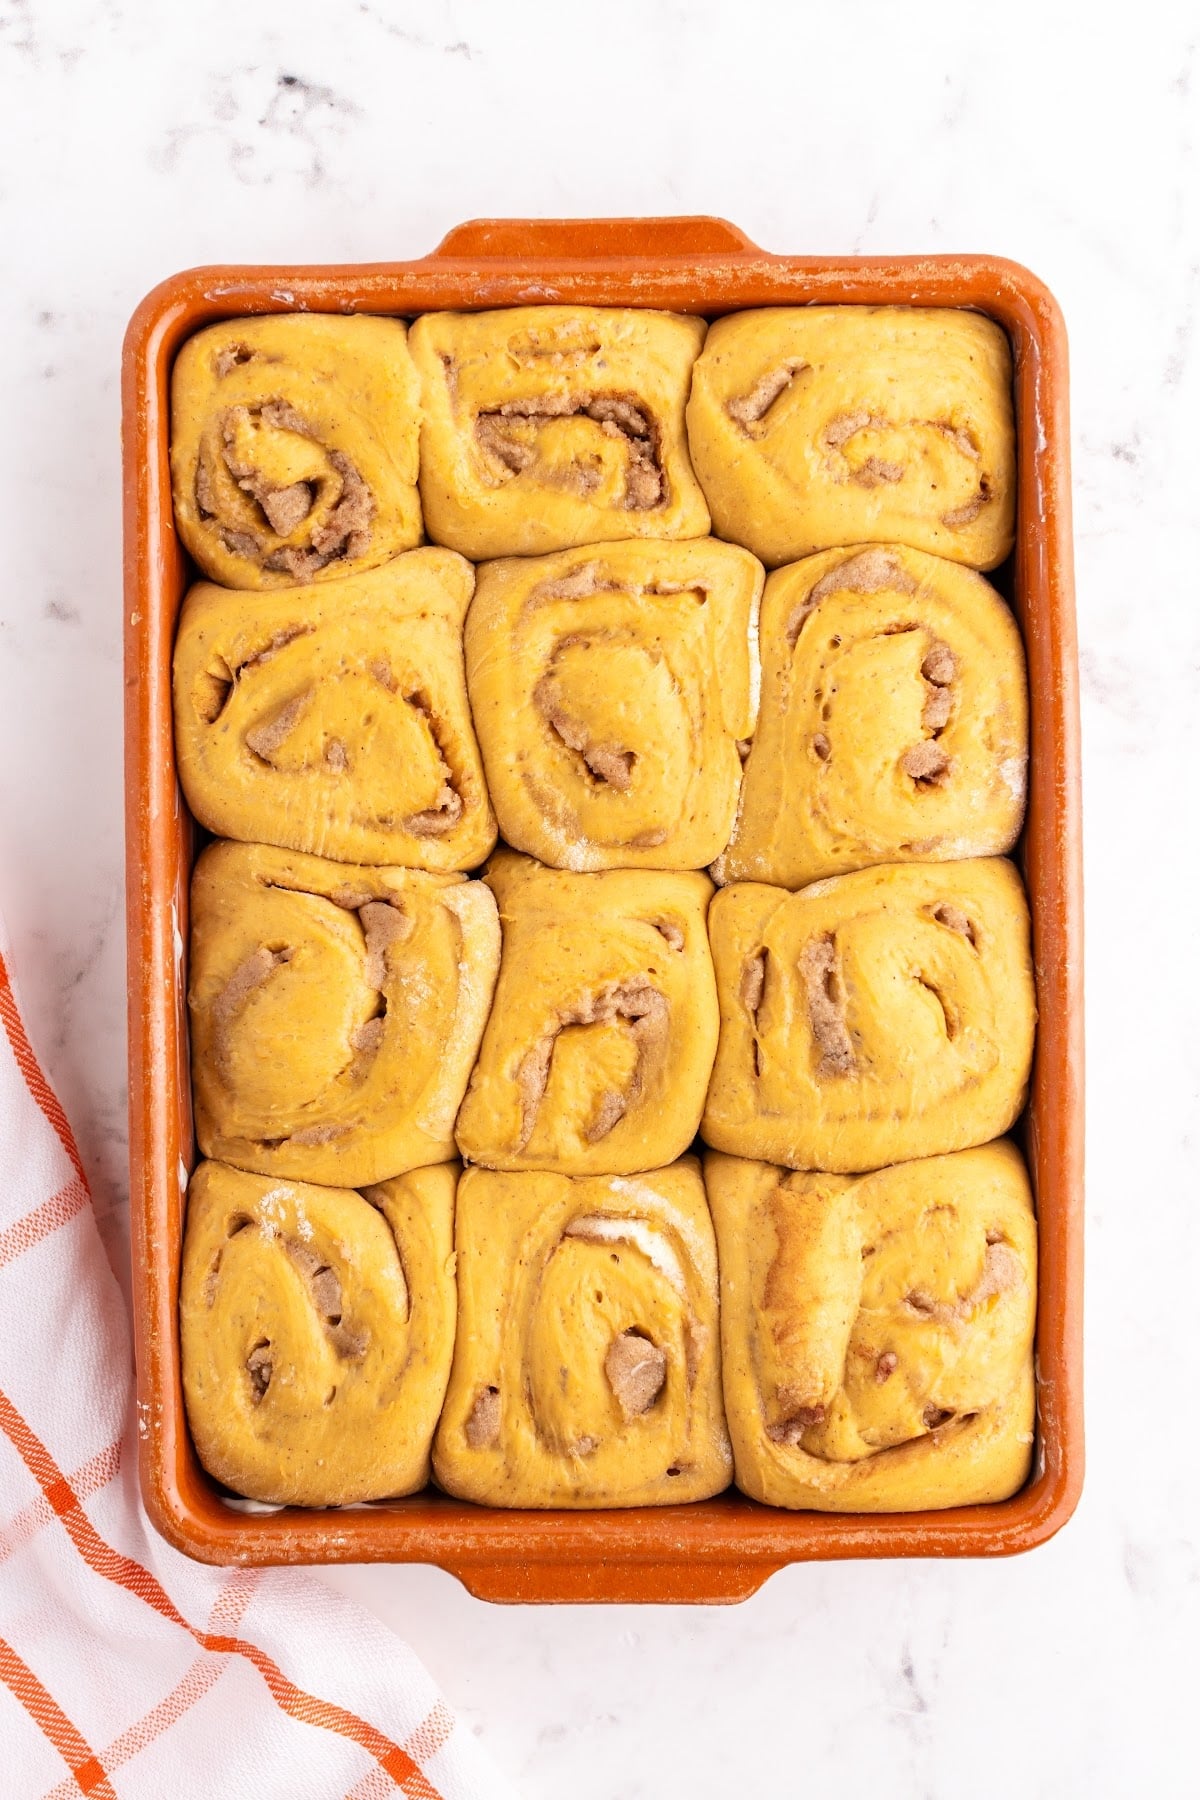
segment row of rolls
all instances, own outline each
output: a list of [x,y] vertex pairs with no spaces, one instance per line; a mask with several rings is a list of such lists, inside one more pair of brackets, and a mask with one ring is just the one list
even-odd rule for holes
[[231,321],[189,339],[174,367],[171,457],[178,532],[205,575],[184,599],[173,662],[177,769],[194,817],[215,836],[192,875],[189,997],[198,1167],[189,1189],[180,1301],[185,1398],[200,1460],[234,1493],[268,1504],[343,1505],[415,1492],[430,1476],[462,1498],[515,1507],[637,1505],[701,1499],[729,1485],[777,1506],[899,1511],[1003,1498],[1023,1481],[1032,1455],[1036,1238],[1028,1178],[1007,1133],[1024,1105],[1036,1028],[1028,910],[1011,851],[1024,819],[1028,726],[1023,647],[1011,612],[984,576],[1011,548],[1015,497],[1009,354],[1002,332],[974,313],[895,308],[765,309],[716,322],[614,309],[540,307],[416,320],[295,316]]
[[1023,1107],[1034,1050],[1035,1004],[1026,901],[1016,868],[1005,858],[873,867],[790,891],[760,883],[737,883],[716,893],[705,873],[616,870],[589,875],[553,870],[508,849],[495,852],[481,880],[397,868],[339,864],[266,846],[219,842],[204,850],[193,873],[190,1002],[196,1132],[204,1154],[264,1175],[358,1187],[456,1156],[494,1170],[626,1176],[674,1162],[700,1133],[712,1149],[801,1169],[848,1173],[984,1144],[1010,1129]]
[[621,541],[474,567],[452,551],[422,547],[366,574],[249,597],[202,581],[185,597],[174,656],[175,739],[180,777],[194,816],[214,834],[359,863],[464,872],[482,864],[498,838],[553,868],[711,869],[721,883],[750,879],[793,887],[876,863],[959,859],[1010,851],[1024,821],[1029,726],[1023,644],[1010,608],[981,574],[897,544],[826,551],[766,574],[748,550],[710,539]]
[[411,327],[386,317],[292,314],[231,320],[199,332],[184,344],[173,369],[171,462],[176,518],[185,546],[206,575],[230,588],[265,589],[365,572],[425,538],[478,561],[627,538],[716,536],[743,545],[772,567],[842,544],[898,541],[980,570],[998,566],[1013,544],[1016,492],[1010,347],[996,323],[967,309],[836,306],[758,308],[715,321],[643,309],[553,306],[421,315]]
[[404,1496],[434,1479],[451,1495],[495,1507],[584,1508],[660,1505],[707,1499],[731,1484],[767,1505],[823,1511],[918,1511],[1004,1499],[1026,1479],[1033,1443],[1036,1232],[1025,1166],[1011,1142],[1005,1141],[853,1177],[791,1171],[713,1152],[630,1178],[427,1167],[360,1190],[272,1180],[208,1160],[192,1176],[179,1303],[191,1433],[205,1467],[238,1494],[266,1504],[340,1505]]

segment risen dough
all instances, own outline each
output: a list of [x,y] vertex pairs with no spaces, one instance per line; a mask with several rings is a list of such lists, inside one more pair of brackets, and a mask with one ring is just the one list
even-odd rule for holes
[[772,574],[762,607],[763,696],[733,841],[713,872],[724,882],[752,878],[795,888],[824,876],[882,862],[956,859],[1011,850],[1023,822],[1028,748],[1024,655],[1017,625],[1009,608],[982,577],[951,563],[897,546],[825,552]]
[[506,841],[556,867],[584,870],[612,867],[699,868],[711,862],[729,841],[743,771],[737,745],[754,729],[758,669],[753,634],[763,577],[761,567],[748,553],[713,539],[684,542],[631,540],[534,559],[511,559],[483,565],[467,622],[466,655],[472,706],[494,801]]
[[268,843],[348,861],[461,871],[481,864],[495,842],[496,831],[468,706],[460,637],[473,586],[471,566],[451,552],[421,548],[366,574],[250,598],[204,582],[191,590],[184,604],[175,653],[174,682],[176,741],[181,783],[193,813],[208,829],[225,837]]
[[432,1438],[449,1374],[455,1327],[452,1227],[456,1170],[448,1166],[424,1168],[361,1193],[349,1189],[280,1182],[210,1162],[197,1168],[189,1186],[180,1298],[184,1390],[192,1434],[203,1466],[235,1492],[262,1501],[311,1506],[336,1505],[411,1493],[427,1481]]
[[984,570],[1001,562],[1012,546],[1015,514],[1015,446],[1009,341],[996,323],[967,310],[847,305],[764,309],[730,315],[713,323],[695,371],[687,416],[692,457],[718,534],[747,546],[771,567],[828,547],[897,541]]
[[894,1166],[857,1178],[798,1173],[714,1154],[706,1158],[705,1175],[721,1256],[724,1388],[739,1488],[769,1505],[829,1511],[904,1511],[1003,1500],[1021,1486],[1031,1465],[1034,1422],[1033,1335],[1036,1288],[1036,1232],[1028,1180],[1017,1149],[1005,1140],[978,1149]]
[[671,1162],[690,1145],[698,1124],[716,1044],[717,1002],[704,916],[713,887],[704,874],[631,871],[571,874],[550,870],[510,851],[500,851],[485,874],[499,904],[505,942],[495,1000],[474,1074],[458,1119],[457,1140],[464,1159],[494,1168],[625,1174]]
[[942,864],[887,865],[819,882],[795,894],[756,883],[737,884],[716,895],[709,918],[721,1009],[720,1041],[702,1125],[705,1140],[719,1150],[803,1169],[855,1171],[985,1143],[1011,1127],[1023,1105],[1032,1057],[1035,1009],[1027,907],[1018,872],[1007,859],[982,859]]
[[231,588],[268,588],[362,572],[421,542],[422,524],[417,492],[420,390],[402,322],[384,318],[296,314],[237,319],[205,328],[185,342],[172,373],[171,466],[176,520],[182,541],[205,574]]
[[435,1477],[449,1493],[498,1506],[573,1507],[652,1505],[706,1498],[726,1486],[731,1474],[721,1397],[715,1244],[698,1164],[688,1157],[672,1166],[630,1179],[467,1170],[459,1185],[456,1234],[460,1324],[453,1372],[434,1452]]
[[217,843],[202,853],[193,876],[190,993],[193,1083],[197,1137],[204,1154],[261,1173],[346,1186],[360,1186],[454,1156],[453,1125],[487,1017],[500,951],[495,902],[485,885],[458,876],[338,863],[257,845]]
[[692,366],[706,332],[703,320],[653,311],[549,306],[467,314],[425,313],[413,326],[410,346],[422,381],[421,495],[430,536],[474,559],[544,553],[568,546],[626,537],[694,537],[708,532],[709,515],[690,463],[683,416]]

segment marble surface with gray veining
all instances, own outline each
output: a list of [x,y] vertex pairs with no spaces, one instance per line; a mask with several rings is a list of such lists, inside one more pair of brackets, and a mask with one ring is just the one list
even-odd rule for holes
[[1048,0],[1002,8],[614,0],[598,6],[208,0],[190,8],[149,0],[0,0],[0,383],[7,422],[0,436],[0,891],[33,1032],[77,1129],[115,1261],[126,1242],[118,413],[120,333],[137,299],[164,274],[195,262],[381,260],[423,253],[459,218],[489,214],[724,213],[767,248],[801,252],[992,251],[1029,263],[1060,297],[1071,332],[1087,838],[1089,1063],[1089,1482],[1075,1522],[1045,1549],[1012,1562],[795,1567],[737,1609],[489,1609],[433,1569],[351,1569],[335,1579],[404,1632],[531,1800],[660,1800],[823,1793],[905,1800],[1196,1793],[1190,1741],[1200,1589],[1194,1401],[1200,1046],[1197,942],[1200,674],[1198,24],[1193,7],[1146,1],[1116,17]]

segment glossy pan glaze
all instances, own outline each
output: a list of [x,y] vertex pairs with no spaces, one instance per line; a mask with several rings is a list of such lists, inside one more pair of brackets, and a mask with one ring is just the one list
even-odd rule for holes
[[[1058,305],[1023,267],[990,257],[832,258],[767,255],[717,218],[477,222],[457,227],[430,257],[408,263],[303,269],[212,267],[179,274],[155,289],[136,310],[125,339],[123,381],[131,1215],[142,1490],[151,1518],[175,1546],[211,1563],[429,1562],[449,1570],[476,1595],[498,1601],[731,1602],[751,1595],[775,1569],[795,1561],[854,1557],[1013,1554],[1048,1539],[1074,1511],[1083,1479],[1082,1364],[1083,987],[1077,666],[1072,574],[1066,337]],[[196,833],[178,790],[172,745],[171,660],[174,624],[189,572],[173,527],[168,456],[168,386],[172,357],[196,328],[228,316],[299,310],[404,314],[541,302],[650,306],[714,315],[750,306],[842,302],[976,307],[1004,326],[1014,349],[1018,443],[1018,533],[1010,589],[1025,635],[1032,700],[1031,789],[1023,856],[1032,909],[1040,1030],[1024,1139],[1039,1208],[1038,1437],[1034,1476],[1005,1503],[912,1515],[836,1516],[773,1511],[730,1492],[712,1501],[667,1509],[536,1514],[479,1508],[432,1493],[358,1509],[251,1514],[229,1508],[197,1462],[185,1424],[176,1315],[185,1182],[195,1157],[190,1114],[185,995],[188,882]]]

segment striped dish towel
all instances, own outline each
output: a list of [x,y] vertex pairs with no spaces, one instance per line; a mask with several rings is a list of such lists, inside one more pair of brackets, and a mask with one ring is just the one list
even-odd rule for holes
[[311,1575],[293,1570],[217,1570],[196,1564],[171,1549],[149,1526],[137,1493],[132,1357],[126,1310],[100,1241],[81,1162],[67,1121],[34,1056],[17,1007],[0,928],[0,1791],[7,1800],[62,1800],[82,1794],[110,1800],[375,1800],[398,1794],[429,1800],[512,1800],[513,1790],[490,1770],[408,1646]]

